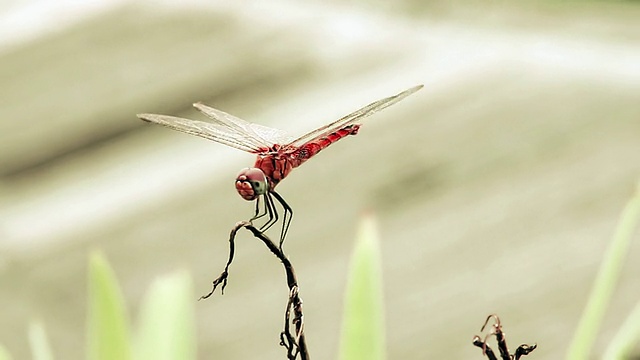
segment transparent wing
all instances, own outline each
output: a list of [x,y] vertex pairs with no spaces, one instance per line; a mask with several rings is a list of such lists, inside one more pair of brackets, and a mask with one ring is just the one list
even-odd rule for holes
[[287,147],[298,147],[305,143],[319,138],[336,131],[348,125],[355,123],[364,118],[372,114],[396,103],[419,90],[423,87],[423,85],[419,85],[401,92],[397,94],[374,102],[331,123],[303,135],[287,144]]
[[238,129],[224,125],[163,115],[151,114],[138,114],[137,117],[143,120],[154,123],[159,124],[178,131],[194,135],[251,153],[260,153],[266,150],[264,145],[256,143],[255,139],[243,133]]
[[261,125],[248,122],[220,110],[213,108],[201,103],[195,103],[193,106],[210,118],[212,122],[231,129],[244,137],[255,146],[270,147],[274,144],[280,144],[287,143],[292,140],[285,131]]

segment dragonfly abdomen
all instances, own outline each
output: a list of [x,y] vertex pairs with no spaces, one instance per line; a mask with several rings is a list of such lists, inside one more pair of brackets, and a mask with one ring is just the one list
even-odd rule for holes
[[360,127],[360,124],[353,124],[340,129],[327,135],[310,141],[302,145],[294,154],[294,158],[298,160],[298,162],[294,167],[298,166],[322,150],[341,139],[349,135],[356,135]]

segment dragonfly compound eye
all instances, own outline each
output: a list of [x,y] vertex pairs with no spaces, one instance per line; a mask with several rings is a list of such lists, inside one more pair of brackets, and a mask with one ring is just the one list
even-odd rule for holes
[[259,196],[265,194],[268,190],[268,181],[266,176],[260,169],[254,168],[244,168],[238,175],[236,179],[236,189],[242,198],[249,201],[254,200]]

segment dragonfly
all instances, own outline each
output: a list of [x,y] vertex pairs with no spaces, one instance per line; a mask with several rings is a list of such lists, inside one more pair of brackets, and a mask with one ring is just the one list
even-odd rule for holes
[[387,97],[371,103],[335,121],[295,138],[288,135],[285,131],[249,122],[201,103],[201,101],[192,105],[209,118],[208,122],[165,115],[151,114],[138,114],[137,117],[145,121],[161,125],[177,131],[197,136],[257,155],[254,166],[242,169],[236,177],[235,187],[240,196],[247,201],[256,201],[255,212],[249,223],[267,216],[267,221],[258,229],[262,234],[279,221],[279,214],[275,201],[279,203],[284,211],[279,245],[281,250],[293,216],[293,211],[281,195],[275,191],[276,186],[293,170],[332,144],[349,135],[356,135],[361,127],[360,120],[396,103],[421,89],[424,85],[417,85],[392,96]]

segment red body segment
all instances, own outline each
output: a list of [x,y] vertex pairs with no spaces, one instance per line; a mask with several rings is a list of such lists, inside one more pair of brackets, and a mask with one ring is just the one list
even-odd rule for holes
[[323,136],[311,140],[297,148],[289,149],[280,147],[279,145],[275,145],[268,153],[259,155],[253,167],[261,169],[269,180],[270,190],[273,190],[278,183],[282,180],[295,168],[302,164],[322,150],[341,139],[349,135],[356,135],[360,127],[360,124],[353,124]]

